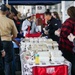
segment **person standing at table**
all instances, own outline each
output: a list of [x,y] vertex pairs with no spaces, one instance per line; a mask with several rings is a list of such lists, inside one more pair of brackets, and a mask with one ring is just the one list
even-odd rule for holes
[[18,37],[19,39],[23,37],[23,33],[21,33],[21,30],[23,19],[20,19],[18,15],[19,13],[18,11],[18,14],[14,16],[13,20],[15,23],[16,27],[18,31],[17,39]]
[[[17,10],[13,6],[9,6],[8,4],[7,8],[9,8],[11,10],[9,11],[10,12],[7,17],[14,21],[13,19],[14,19],[15,16],[17,16],[18,13]],[[16,59],[15,59],[15,49],[13,49],[12,53],[13,53],[13,61],[12,61],[12,68],[14,68],[12,69],[13,72],[12,71],[13,75],[15,75],[16,74],[16,68],[18,67],[16,66]],[[19,45],[20,43],[18,40],[16,40],[18,36],[19,32],[18,32],[17,37],[12,39],[13,42],[15,42],[13,43],[13,47],[14,47],[14,43],[17,45],[18,49],[20,45]],[[16,23],[14,22],[16,27]],[[11,11],[11,12],[10,11]],[[7,13],[6,13],[7,14]],[[17,28],[17,27],[16,28]],[[18,29],[17,30],[18,30]]]
[[[75,7],[73,6],[72,6],[68,8],[67,13],[69,17],[70,18],[66,19],[66,21],[62,24],[61,31],[57,30],[56,32],[57,34],[56,35],[60,36],[59,44],[59,48],[62,52],[64,57],[69,61],[72,63],[72,72],[71,70],[72,75],[75,75],[75,52],[73,51],[73,47],[74,47],[73,43],[70,41],[69,40],[67,37],[70,35],[71,36],[73,34],[73,35],[75,35]],[[69,34],[71,33],[72,33],[72,34]]]
[[47,22],[48,26],[46,28],[45,26],[44,33],[44,34],[48,36],[48,38],[50,38],[54,41],[60,42],[59,41],[59,37],[54,34],[55,32],[59,27],[59,21],[57,19],[53,18],[50,11],[48,9],[45,13],[45,19]]
[[16,37],[17,37],[18,32],[14,23],[13,20],[10,19],[6,17],[6,14],[7,8],[5,4],[3,4],[2,6],[1,4],[0,17],[0,28],[1,34],[1,38],[3,45],[4,51],[5,49],[6,54],[4,58],[5,68],[5,75],[13,75],[13,71],[12,73],[13,69],[12,67],[13,55],[13,46],[12,39]]
[[[32,34],[36,32],[36,24],[33,20],[33,17],[31,13],[28,13],[27,15],[27,19],[23,21],[22,25],[22,29],[24,36],[28,33],[28,30],[30,30],[30,32],[29,33]],[[29,29],[29,27],[30,27],[30,28]]]
[[59,28],[61,28],[61,24],[62,26],[61,22],[58,12],[54,11],[53,13],[52,11],[52,16],[59,21]]

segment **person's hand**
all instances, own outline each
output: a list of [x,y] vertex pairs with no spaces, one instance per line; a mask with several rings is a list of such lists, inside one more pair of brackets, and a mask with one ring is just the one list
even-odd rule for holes
[[20,47],[20,43],[18,41],[14,42],[16,43],[18,47]]
[[61,32],[61,28],[59,28],[58,31]]
[[21,30],[20,33],[21,34],[24,32]]
[[48,31],[46,30],[45,29],[44,34],[48,35]]
[[45,28],[43,28],[43,31],[45,31]]
[[70,35],[68,35],[69,42],[70,40],[72,43],[75,37],[71,32]]
[[3,50],[1,53],[3,58],[5,56],[6,52]]
[[55,31],[55,36],[56,34],[59,38],[61,30],[59,27],[59,29]]

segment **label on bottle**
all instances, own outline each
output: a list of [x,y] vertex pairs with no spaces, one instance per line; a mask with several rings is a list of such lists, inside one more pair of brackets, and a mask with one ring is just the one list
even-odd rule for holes
[[39,54],[35,54],[35,64],[39,64],[40,62],[39,58]]

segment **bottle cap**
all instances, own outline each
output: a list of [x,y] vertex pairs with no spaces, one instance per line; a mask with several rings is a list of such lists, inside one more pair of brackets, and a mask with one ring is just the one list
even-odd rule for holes
[[39,54],[36,55],[39,56]]

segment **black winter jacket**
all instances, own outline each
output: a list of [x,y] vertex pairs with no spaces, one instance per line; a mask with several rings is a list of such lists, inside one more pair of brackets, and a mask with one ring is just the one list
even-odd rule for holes
[[48,23],[47,21],[48,25],[45,29],[48,30],[48,38],[50,38],[54,41],[60,42],[59,41],[59,37],[55,35],[55,31],[59,28],[60,28],[61,23],[59,22],[60,21],[52,17],[50,21],[49,19]]

